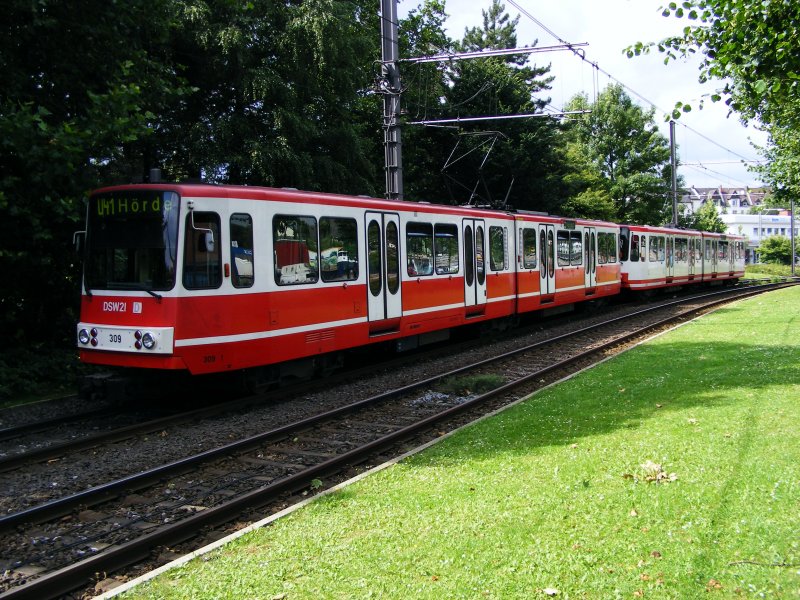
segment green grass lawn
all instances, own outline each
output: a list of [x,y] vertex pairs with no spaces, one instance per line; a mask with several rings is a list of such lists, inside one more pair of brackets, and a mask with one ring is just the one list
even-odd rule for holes
[[800,598],[800,288],[791,288],[740,302],[671,332],[442,441],[430,449],[334,494],[326,495],[293,514],[134,589],[127,597],[156,598],[548,598]]

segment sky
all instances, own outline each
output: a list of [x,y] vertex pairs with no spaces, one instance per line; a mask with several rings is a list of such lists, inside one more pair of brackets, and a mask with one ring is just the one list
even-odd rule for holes
[[[560,39],[573,44],[583,44],[584,62],[568,50],[531,54],[531,62],[537,65],[551,64],[550,75],[556,76],[549,94],[552,106],[559,110],[577,93],[586,93],[591,100],[611,83],[621,83],[634,101],[645,108],[655,107],[655,120],[665,137],[669,138],[669,126],[663,118],[679,101],[693,105],[692,112],[683,114],[675,127],[677,150],[680,163],[678,171],[688,187],[758,187],[762,182],[741,163],[742,159],[757,161],[760,157],[750,140],[761,146],[766,144],[767,135],[752,126],[745,128],[735,114],[730,116],[724,103],[714,103],[707,97],[703,110],[698,110],[698,100],[722,87],[722,82],[698,83],[699,60],[663,62],[664,56],[655,50],[651,55],[627,58],[622,49],[637,42],[655,42],[680,32],[689,20],[662,16],[661,8],[668,2],[661,0],[515,0],[538,24],[505,0],[506,11],[512,16],[521,15],[517,28],[517,45],[556,46]],[[462,39],[465,28],[482,25],[482,11],[491,6],[491,0],[446,0],[447,32],[451,38]],[[419,0],[399,0],[398,10],[401,18],[418,6]],[[599,71],[590,65],[595,62]]]

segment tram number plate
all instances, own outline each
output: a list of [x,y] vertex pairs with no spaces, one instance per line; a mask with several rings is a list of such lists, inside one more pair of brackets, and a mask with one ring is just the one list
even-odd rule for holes
[[121,334],[116,334],[112,333],[108,335],[108,340],[110,343],[117,344],[122,344],[123,340],[123,339]]

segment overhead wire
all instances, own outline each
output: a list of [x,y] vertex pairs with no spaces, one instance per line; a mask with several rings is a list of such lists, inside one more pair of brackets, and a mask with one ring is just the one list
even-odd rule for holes
[[[588,60],[582,50],[562,38],[524,8],[515,0],[508,0],[509,3],[522,13],[525,17],[529,19],[560,43],[569,47],[575,55],[588,64],[594,69],[595,75],[595,101],[597,96],[599,85],[599,74],[601,73],[650,106],[658,110],[667,116],[671,112],[666,111],[637,91],[617,78],[607,71],[601,68],[598,63]],[[755,162],[724,146],[715,140],[687,125],[677,120],[676,122],[687,130],[691,132],[723,150],[747,162]]]

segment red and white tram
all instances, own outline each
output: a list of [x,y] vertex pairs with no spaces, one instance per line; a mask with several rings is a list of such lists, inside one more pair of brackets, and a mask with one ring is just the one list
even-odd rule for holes
[[644,290],[706,282],[735,281],[744,275],[745,239],[741,237],[705,232],[658,227],[628,225],[620,228],[620,256],[622,263],[622,288],[632,290]]
[[[223,186],[150,184],[112,187],[96,191],[89,198],[81,314],[77,334],[81,360],[88,363],[167,370],[183,370],[196,374],[246,369],[304,358],[327,357],[338,351],[389,339],[407,347],[441,338],[450,328],[619,294],[621,278],[618,250],[620,227],[612,223],[280,189]],[[628,273],[628,284],[639,276]]]

